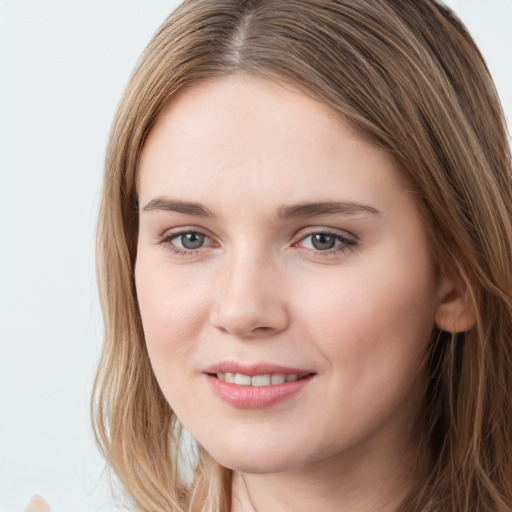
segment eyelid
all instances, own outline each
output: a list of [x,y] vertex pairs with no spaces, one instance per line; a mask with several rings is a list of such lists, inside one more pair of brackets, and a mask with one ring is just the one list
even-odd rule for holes
[[[161,245],[174,254],[185,256],[193,256],[197,254],[202,250],[218,246],[213,236],[208,231],[203,228],[200,228],[196,226],[182,226],[174,228],[168,229],[158,236],[157,244]],[[202,246],[195,249],[189,249],[182,247],[173,244],[173,240],[182,235],[188,234],[189,233],[195,233],[203,236],[211,242],[207,245]]]
[[322,226],[308,226],[308,227],[300,229],[293,237],[296,243],[309,236],[316,234],[326,234],[341,238],[347,241],[357,243],[359,240],[358,236],[351,232],[344,229],[335,228]]
[[[359,238],[354,234],[343,229],[321,226],[309,226],[298,231],[293,238],[292,247],[296,247],[314,255],[316,257],[325,257],[357,248]],[[210,234],[209,230],[195,226],[181,226],[165,230],[163,234],[158,236],[158,240],[157,244],[162,246],[173,253],[182,256],[195,256],[206,249],[220,247],[214,236]],[[320,249],[301,247],[299,243],[316,234],[322,234],[334,237],[339,242],[333,247],[329,249]],[[172,240],[189,233],[196,233],[205,237],[210,243],[194,249],[188,249],[174,244]]]
[[[295,236],[292,246],[304,251],[316,258],[322,258],[333,257],[357,248],[359,240],[357,236],[345,230],[334,228],[328,228],[320,226],[311,226],[300,230]],[[333,246],[332,248],[323,250],[319,249],[304,247],[300,245],[305,239],[317,234],[322,234],[334,237],[339,243]]]
[[172,228],[168,228],[163,231],[158,236],[158,240],[169,239],[183,234],[190,233],[197,233],[209,238],[210,239],[215,239],[214,235],[211,234],[209,230],[202,227],[191,225],[185,225],[183,226],[177,226]]

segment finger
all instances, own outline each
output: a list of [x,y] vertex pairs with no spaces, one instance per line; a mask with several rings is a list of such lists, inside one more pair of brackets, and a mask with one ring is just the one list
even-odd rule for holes
[[24,512],[51,512],[50,508],[46,501],[41,497],[35,494],[31,499]]

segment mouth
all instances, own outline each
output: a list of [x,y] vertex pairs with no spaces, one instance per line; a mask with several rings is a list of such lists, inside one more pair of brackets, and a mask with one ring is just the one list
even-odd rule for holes
[[266,408],[290,398],[309,386],[317,374],[314,372],[271,364],[246,365],[230,362],[226,362],[209,368],[204,372],[211,391],[224,402],[236,408],[245,409],[259,409]]
[[285,383],[298,381],[307,377],[312,374],[306,374],[302,375],[293,373],[287,374],[282,373],[253,375],[249,375],[241,373],[223,372],[216,372],[218,373],[209,374],[213,377],[230,384],[234,384],[240,386],[253,386],[255,387],[280,385]]

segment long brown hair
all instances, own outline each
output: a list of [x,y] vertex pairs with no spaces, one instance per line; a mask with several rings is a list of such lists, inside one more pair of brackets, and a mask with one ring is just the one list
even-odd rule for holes
[[133,279],[138,225],[137,165],[141,148],[164,103],[182,88],[201,81],[234,73],[251,73],[293,85],[332,108],[351,127],[376,146],[391,153],[408,188],[416,197],[439,267],[456,279],[476,312],[476,325],[470,331],[457,335],[434,331],[429,357],[429,381],[419,422],[421,442],[417,457],[418,482],[400,508],[405,512],[428,510],[465,512],[512,511],[512,172],[506,129],[496,91],[483,59],[463,25],[449,9],[431,0],[185,0],[154,35],[132,76],[114,120],[107,151],[103,195],[98,227],[98,277],[105,324],[105,342],[94,390],[93,413],[96,436],[106,458],[140,510],[155,512],[193,510],[228,512],[230,505],[230,472],[213,461],[200,447],[193,488],[185,494],[177,469],[180,434],[179,423],[158,387],[147,356]]

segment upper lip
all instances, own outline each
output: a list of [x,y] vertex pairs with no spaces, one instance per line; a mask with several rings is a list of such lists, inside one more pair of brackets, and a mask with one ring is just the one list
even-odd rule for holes
[[279,374],[303,376],[314,373],[316,373],[307,369],[303,369],[265,362],[249,364],[231,361],[223,361],[205,368],[203,372],[208,374],[225,373],[237,373],[252,376],[258,375]]

